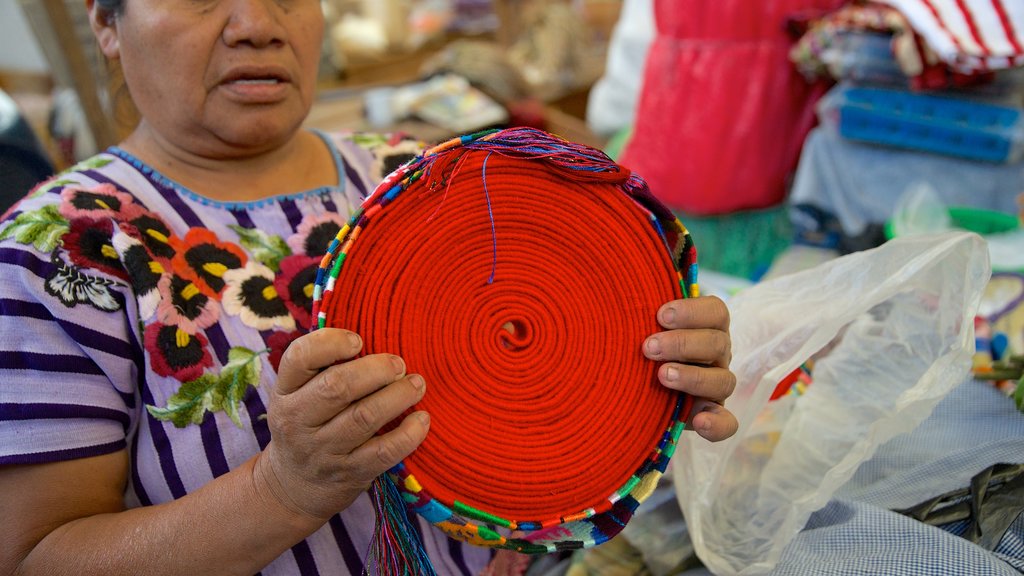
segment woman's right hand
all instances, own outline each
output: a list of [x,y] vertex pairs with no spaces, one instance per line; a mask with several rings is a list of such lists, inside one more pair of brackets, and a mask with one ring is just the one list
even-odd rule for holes
[[377,477],[412,453],[426,438],[430,417],[423,411],[410,414],[394,429],[382,434],[377,432],[421,399],[425,391],[425,382],[420,375],[406,375],[404,360],[394,355],[376,354],[354,359],[363,346],[359,336],[346,330],[325,328],[303,336],[290,344],[281,361],[275,389],[271,391],[267,417],[272,439],[256,462],[255,477],[269,493],[291,512],[322,522],[349,506]]

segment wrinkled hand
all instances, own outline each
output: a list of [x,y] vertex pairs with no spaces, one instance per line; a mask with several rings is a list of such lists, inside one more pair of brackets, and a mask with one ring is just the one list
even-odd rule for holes
[[669,302],[658,311],[658,323],[667,330],[651,336],[644,342],[644,353],[648,358],[665,363],[659,369],[659,380],[667,387],[693,395],[695,400],[688,427],[710,441],[720,441],[732,436],[738,428],[736,417],[722,405],[732,393],[736,384],[736,377],[728,368],[731,358],[731,342],[729,334],[729,313],[724,303],[716,297],[701,297]]
[[362,348],[362,340],[350,331],[326,328],[296,339],[287,349],[281,361],[276,387],[271,393],[267,416],[272,439],[257,461],[257,475],[285,508],[306,517],[324,521],[348,506],[369,487],[374,478],[401,461],[418,447],[428,434],[429,418],[425,412],[410,413],[395,430],[379,435],[378,431],[420,400],[424,396],[425,384],[421,375],[405,375],[405,364],[398,356],[375,354],[352,360]]

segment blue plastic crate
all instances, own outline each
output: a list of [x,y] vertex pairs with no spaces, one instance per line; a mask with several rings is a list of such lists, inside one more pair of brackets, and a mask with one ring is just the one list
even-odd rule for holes
[[1021,108],[988,104],[970,100],[919,94],[898,90],[840,85],[822,103],[822,119],[834,123],[842,136],[855,140],[997,163],[1007,163],[1019,160],[1024,149],[1024,117]]

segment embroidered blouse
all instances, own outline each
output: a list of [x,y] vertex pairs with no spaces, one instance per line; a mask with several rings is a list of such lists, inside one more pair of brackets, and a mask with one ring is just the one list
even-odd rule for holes
[[[124,502],[130,508],[178,499],[252,457],[271,440],[265,416],[269,389],[285,346],[309,329],[312,287],[319,262],[329,242],[368,192],[390,171],[419,151],[415,143],[382,136],[319,134],[334,153],[340,183],[334,186],[247,203],[223,203],[206,199],[173,182],[125,151],[114,147],[43,183],[0,221],[0,465],[52,462],[128,450],[131,466]],[[267,566],[261,574],[361,574],[373,529],[374,511],[365,495],[321,529]],[[420,532],[438,573],[468,575],[480,573],[491,553],[450,540],[424,523]]]

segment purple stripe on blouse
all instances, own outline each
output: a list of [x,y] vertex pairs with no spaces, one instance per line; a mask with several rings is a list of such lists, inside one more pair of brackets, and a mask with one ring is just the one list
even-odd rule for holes
[[359,199],[365,199],[367,195],[367,186],[363,181],[360,173],[347,161],[343,161],[345,176],[348,180],[348,181],[354,185],[359,193]]
[[[325,195],[322,196],[325,211],[326,210],[329,213],[337,213],[339,214],[337,206],[331,198],[330,195]],[[345,213],[340,215],[345,216]]]
[[65,332],[77,342],[87,347],[125,359],[132,359],[133,353],[130,346],[122,340],[72,322],[54,317],[46,307],[36,302],[29,302],[11,299],[0,299],[0,316],[15,316],[53,321],[59,324]]
[[208,341],[219,361],[222,365],[226,365],[229,361],[230,344],[227,339],[220,324],[214,324],[204,329]]
[[319,573],[314,556],[307,540],[303,540],[291,548],[301,576],[319,576]]
[[258,392],[254,389],[250,389],[246,394],[243,401],[251,423],[251,428],[256,437],[261,449],[265,449],[270,442],[271,438],[268,421],[266,417],[267,409],[262,400]]
[[290,199],[282,199],[277,202],[283,214],[287,219],[292,230],[296,230],[303,220],[303,216],[295,201]]
[[227,473],[230,469],[223,448],[218,427],[217,419],[214,413],[208,412],[200,425],[200,432],[205,454],[214,478],[218,477]]
[[88,375],[105,376],[104,372],[89,357],[38,353],[23,351],[0,351],[0,368],[7,369],[20,369],[54,373],[84,374]]
[[19,248],[5,248],[0,250],[0,263],[20,266],[31,272],[40,278],[45,279],[54,272],[55,265],[47,259],[42,259],[36,256],[35,253]]
[[456,564],[463,576],[474,576],[468,567],[463,552],[463,548],[464,544],[458,541],[449,538],[445,538],[452,561]]
[[39,464],[71,460],[115,453],[125,448],[126,444],[123,439],[111,443],[100,445],[54,451],[0,456],[0,465],[31,464]]
[[130,449],[130,464],[132,480],[132,485],[139,502],[143,506],[151,506],[153,503],[146,490],[138,469],[139,434],[133,434]]
[[340,515],[335,515],[330,519],[329,523],[333,537],[341,553],[348,570],[351,575],[362,575],[365,569],[359,553],[356,549],[345,525]]
[[102,407],[46,403],[30,403],[24,404],[0,403],[0,421],[32,420],[37,419],[56,419],[97,418],[113,420],[119,422],[127,429],[130,424],[130,419],[127,413],[112,409]]
[[[153,174],[148,175],[142,172],[164,200],[169,204],[173,211],[177,213],[188,226],[194,228],[206,228],[205,224],[188,205],[180,193],[175,188],[171,187],[160,181]],[[134,167],[132,163],[127,163]]]

